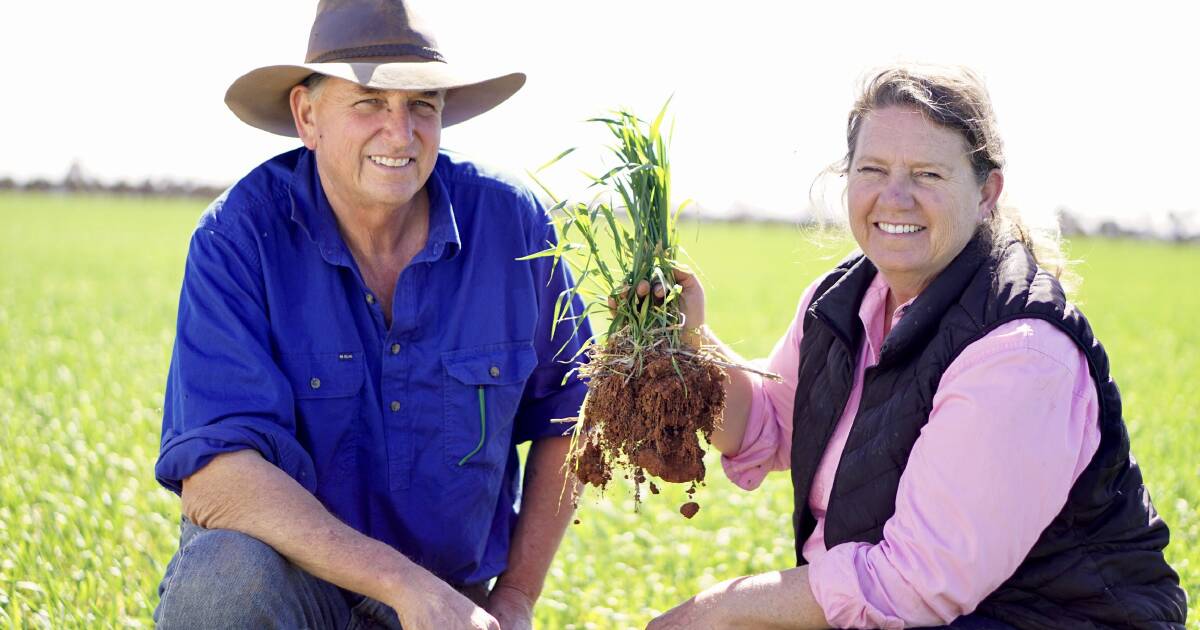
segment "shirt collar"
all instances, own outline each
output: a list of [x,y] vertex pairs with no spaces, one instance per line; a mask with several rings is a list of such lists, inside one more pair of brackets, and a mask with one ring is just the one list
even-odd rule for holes
[[454,209],[449,194],[442,177],[442,172],[449,167],[449,163],[443,155],[439,154],[435,167],[426,185],[426,189],[429,197],[429,225],[426,247],[414,258],[414,262],[421,262],[455,258],[461,249],[461,240]]
[[[302,227],[317,247],[323,259],[332,264],[349,266],[350,260],[349,253],[337,227],[335,215],[322,186],[313,152],[304,148],[294,170],[290,186],[291,219]],[[439,172],[443,169],[444,160],[440,154],[435,168],[426,185],[430,205],[427,243],[411,262],[429,262],[455,257],[461,248],[461,241],[451,200]]]

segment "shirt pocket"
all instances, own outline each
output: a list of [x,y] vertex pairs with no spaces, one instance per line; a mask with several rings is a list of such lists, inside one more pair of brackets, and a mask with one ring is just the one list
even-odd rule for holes
[[357,443],[361,432],[362,393],[365,377],[365,366],[361,352],[299,353],[282,355],[280,361],[282,369],[292,388],[295,408],[296,438],[312,458],[317,475],[318,495],[322,494],[323,484],[351,471],[355,467]]
[[467,471],[501,472],[511,446],[512,425],[526,382],[537,363],[536,354],[530,342],[503,343],[446,352],[441,355],[444,372],[444,400],[443,437],[446,463],[455,469]]

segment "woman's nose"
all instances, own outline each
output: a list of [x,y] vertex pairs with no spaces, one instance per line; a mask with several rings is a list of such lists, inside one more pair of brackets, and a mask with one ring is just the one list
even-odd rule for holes
[[908,176],[894,175],[889,178],[881,195],[882,199],[889,207],[904,208],[911,208],[914,204],[914,199],[912,193],[912,181]]

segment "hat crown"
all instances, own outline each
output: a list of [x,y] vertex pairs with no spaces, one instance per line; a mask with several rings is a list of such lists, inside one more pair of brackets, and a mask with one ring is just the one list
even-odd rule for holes
[[404,0],[320,0],[310,34],[306,62],[311,63],[344,62],[380,62],[408,60],[446,61],[438,50],[436,41],[423,19]]

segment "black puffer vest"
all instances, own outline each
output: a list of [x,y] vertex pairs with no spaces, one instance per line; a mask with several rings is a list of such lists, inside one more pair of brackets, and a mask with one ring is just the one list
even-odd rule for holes
[[[976,613],[1021,628],[1183,628],[1187,598],[1161,552],[1168,542],[1168,528],[1155,512],[1131,454],[1117,387],[1110,377],[1107,357],[1082,314],[1067,302],[1057,279],[1037,266],[1026,248],[1016,242],[994,250],[977,236],[912,304],[882,345],[879,364],[866,370],[861,402],[837,470],[825,522],[825,543],[829,548],[848,541],[880,543],[885,522],[893,515],[898,484],[913,446],[928,418],[940,377],[964,348],[1003,323],[1024,317],[1047,320],[1070,336],[1086,355],[1098,391],[1101,440],[1096,454],[1072,488],[1064,509],[1049,525],[1015,573],[980,604]],[[791,472],[795,495],[794,524],[798,564],[806,563],[799,552],[816,525],[807,501],[814,473],[848,398],[864,332],[858,316],[859,305],[877,270],[864,256],[849,258],[822,282],[804,318],[798,385],[796,392]]]

